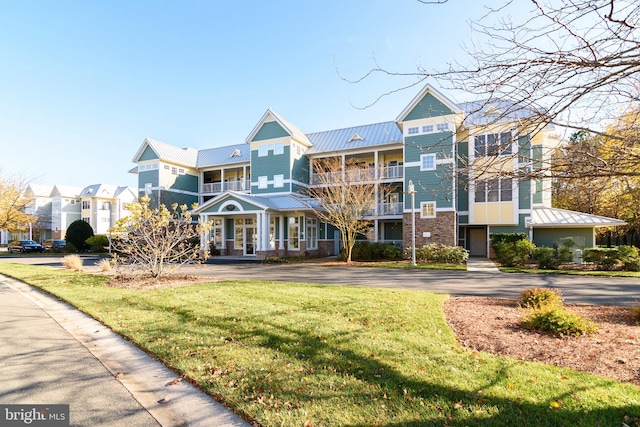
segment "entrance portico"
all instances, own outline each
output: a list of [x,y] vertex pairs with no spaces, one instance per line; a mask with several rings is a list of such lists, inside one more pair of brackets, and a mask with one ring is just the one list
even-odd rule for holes
[[310,201],[291,195],[272,197],[265,197],[229,192],[209,201],[194,211],[203,222],[212,221],[212,230],[202,238],[203,249],[216,250],[222,255],[254,257],[261,259],[272,256],[290,256],[316,254],[328,255],[332,252],[326,248],[333,247],[326,242],[319,243],[320,232],[324,232],[325,241],[327,232],[326,226],[319,224],[309,205]]

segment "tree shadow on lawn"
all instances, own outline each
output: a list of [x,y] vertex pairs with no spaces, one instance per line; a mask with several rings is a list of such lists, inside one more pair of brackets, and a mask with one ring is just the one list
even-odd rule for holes
[[[384,355],[370,354],[363,344],[358,351],[354,351],[352,342],[359,331],[348,331],[329,337],[323,337],[310,333],[309,326],[291,327],[270,320],[285,312],[276,310],[266,315],[253,318],[222,317],[210,316],[205,321],[202,315],[187,309],[173,310],[185,323],[197,322],[200,327],[209,326],[203,333],[226,336],[220,345],[236,345],[263,348],[274,357],[279,353],[287,356],[281,359],[298,362],[310,381],[324,385],[313,389],[313,396],[304,392],[305,386],[287,376],[271,375],[256,361],[255,366],[243,366],[238,374],[257,400],[261,394],[274,395],[279,402],[299,402],[301,407],[326,404],[328,408],[352,406],[357,422],[338,422],[334,425],[365,427],[382,424],[388,426],[423,426],[427,423],[450,425],[588,426],[597,425],[640,425],[640,393],[630,397],[628,402],[609,402],[604,390],[617,382],[596,377],[587,383],[579,378],[572,389],[560,381],[561,369],[557,372],[559,389],[552,398],[536,403],[525,401],[514,392],[512,398],[500,397],[490,390],[494,387],[509,388],[513,375],[523,375],[512,371],[523,362],[504,358],[494,358],[495,374],[479,385],[467,384],[467,391],[448,385],[445,372],[433,366],[422,373],[418,366],[415,373],[398,371],[392,364],[384,362]],[[473,369],[472,352],[453,350],[461,352],[456,356],[460,375],[466,376],[464,364],[468,362],[468,369]],[[425,362],[441,366],[449,361],[448,355],[424,353]],[[319,423],[332,423],[331,415],[316,415],[325,417]],[[271,408],[272,414],[287,409]],[[395,417],[406,421],[393,423]],[[428,376],[430,370],[435,370],[435,376]],[[581,404],[581,400],[599,402]],[[339,387],[340,380],[347,386]],[[217,388],[215,394],[225,391]],[[542,388],[541,393],[549,393]],[[256,414],[243,414],[250,417]],[[415,421],[406,420],[415,417]]]

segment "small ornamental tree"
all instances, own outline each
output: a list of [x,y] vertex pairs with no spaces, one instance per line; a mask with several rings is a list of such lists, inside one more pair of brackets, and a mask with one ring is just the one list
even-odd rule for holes
[[376,175],[374,170],[360,165],[352,161],[344,164],[340,158],[328,158],[314,161],[314,181],[316,185],[309,188],[308,194],[316,203],[305,202],[314,212],[318,219],[332,225],[340,232],[344,247],[345,263],[351,263],[353,248],[359,235],[364,234],[369,227],[375,214],[376,192],[383,201],[388,189],[381,185],[383,175],[380,170]]
[[94,236],[94,232],[90,224],[83,220],[76,220],[70,224],[66,232],[66,240],[72,244],[79,251],[83,251],[89,248],[89,245],[85,241],[93,236]]
[[[149,207],[150,200],[149,196],[143,196],[140,200],[129,204],[127,208],[131,214],[119,220],[115,226],[110,229],[112,249],[131,264],[137,266],[149,273],[155,278],[162,276],[169,265],[174,269],[197,259],[202,255],[198,244],[200,235],[211,228],[211,223],[194,222],[186,204],[178,206],[176,202],[169,209],[162,205],[158,209]],[[206,258],[207,254],[203,252],[202,256]]]

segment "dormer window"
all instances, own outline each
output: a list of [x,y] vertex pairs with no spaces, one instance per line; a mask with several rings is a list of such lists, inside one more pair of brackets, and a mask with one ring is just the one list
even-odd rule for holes
[[358,134],[356,132],[349,140],[348,142],[361,141],[365,140]]
[[241,155],[241,153],[239,149],[235,149],[232,153],[230,157],[232,158],[235,157],[240,157]]

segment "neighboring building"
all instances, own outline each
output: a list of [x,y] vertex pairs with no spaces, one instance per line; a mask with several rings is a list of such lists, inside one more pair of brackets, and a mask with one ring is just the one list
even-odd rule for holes
[[52,220],[51,225],[51,238],[56,239],[64,239],[66,235],[66,230],[71,223],[77,220],[81,219],[80,204],[80,200],[79,196],[83,188],[69,186],[55,185],[51,193],[52,203],[52,207],[51,216]]
[[99,184],[89,186],[84,188],[58,185],[51,186],[45,185],[29,184],[26,190],[26,196],[32,200],[25,211],[29,214],[37,216],[38,220],[27,230],[15,232],[1,231],[0,236],[0,245],[6,245],[10,240],[31,239],[41,242],[47,239],[64,239],[69,225],[76,220],[82,219],[89,223],[96,234],[105,234],[115,223],[120,218],[127,215],[126,205],[137,198],[137,190],[131,187]]
[[93,228],[94,234],[106,234],[110,228],[114,226],[117,220],[127,215],[125,207],[129,203],[137,199],[136,190],[130,187],[119,187],[114,185],[96,184],[84,188],[79,195],[81,210],[81,219],[90,224]]
[[[489,256],[491,233],[528,232],[534,243],[550,246],[569,238],[586,247],[595,245],[595,227],[622,225],[622,221],[551,208],[551,179],[520,181],[495,174],[524,167],[533,168],[547,161],[551,151],[560,142],[551,135],[553,129],[545,128],[532,135],[519,130],[519,117],[508,117],[496,124],[490,119],[499,114],[499,102],[478,110],[478,103],[457,104],[427,85],[406,107],[394,121],[307,134],[271,110],[267,110],[242,144],[202,150],[176,147],[146,138],[132,160],[138,166],[131,171],[138,174],[139,192],[148,194],[154,203],[162,204],[199,202],[199,207],[194,212],[215,225],[209,239],[222,254],[264,257],[275,255],[335,254],[340,248],[339,236],[331,226],[319,222],[304,199],[304,190],[319,183],[318,176],[327,172],[314,169],[315,160],[336,157],[344,162],[356,160],[363,168],[362,177],[380,176],[386,191],[377,194],[369,239],[411,247],[411,223],[415,220],[417,247],[430,243],[465,246],[475,256]],[[407,193],[410,181],[415,187],[415,210]],[[465,174],[461,172],[466,164],[470,165]]]

